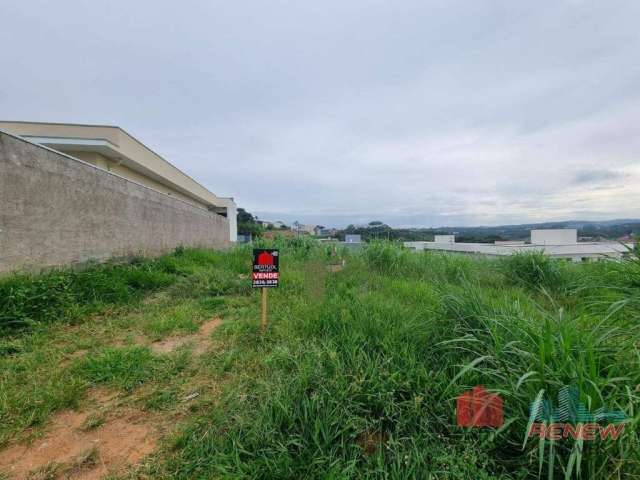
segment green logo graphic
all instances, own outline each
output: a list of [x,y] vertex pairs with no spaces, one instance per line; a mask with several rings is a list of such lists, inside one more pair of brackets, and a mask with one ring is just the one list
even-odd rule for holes
[[534,421],[549,423],[569,423],[573,424],[586,423],[620,423],[627,419],[626,414],[620,410],[608,411],[602,407],[591,413],[587,408],[580,400],[579,389],[574,385],[562,387],[558,395],[558,408],[554,408],[552,400],[545,400],[535,401],[530,404],[530,422]]

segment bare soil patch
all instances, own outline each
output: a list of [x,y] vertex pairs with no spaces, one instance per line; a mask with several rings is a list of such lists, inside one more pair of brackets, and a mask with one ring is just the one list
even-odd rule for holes
[[95,387],[89,390],[87,397],[90,402],[95,404],[100,407],[108,406],[114,402],[118,397],[119,393],[106,387]]
[[115,339],[110,345],[118,348],[125,347],[133,345],[143,345],[148,343],[148,339],[144,336],[140,334],[132,334],[127,337],[124,336],[120,338]]
[[1,471],[11,479],[46,478],[64,478],[90,480],[98,479],[107,474],[122,472],[128,467],[138,463],[155,449],[157,438],[157,432],[148,420],[139,411],[129,410],[108,418],[96,428],[86,429],[88,414],[84,412],[64,411],[54,416],[49,429],[45,436],[30,445],[22,444],[11,446],[0,452]]
[[88,350],[84,349],[80,349],[70,354],[66,355],[60,363],[60,367],[63,368],[67,366],[73,362],[73,360],[84,357],[87,354]]
[[185,344],[189,343],[197,336],[193,335],[192,336],[178,337],[170,337],[166,339],[152,343],[150,347],[156,353],[169,353],[180,347]]
[[208,336],[222,324],[222,319],[218,317],[209,320],[202,325],[199,332],[199,335],[204,336]]
[[389,437],[384,433],[373,431],[365,431],[360,433],[356,439],[356,443],[363,451],[366,455],[371,455],[377,452],[385,444]]
[[202,324],[199,330],[196,334],[179,337],[170,337],[161,341],[155,342],[151,344],[151,349],[157,353],[169,353],[182,346],[188,343],[194,343],[194,347],[193,352],[197,355],[204,353],[207,349],[209,345],[209,335],[222,324],[222,318],[216,317]]

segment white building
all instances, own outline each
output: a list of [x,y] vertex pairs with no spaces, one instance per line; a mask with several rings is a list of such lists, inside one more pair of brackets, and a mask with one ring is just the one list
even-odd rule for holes
[[290,229],[298,235],[314,235],[316,230],[317,226],[313,224],[303,224],[295,220],[291,225]]
[[551,229],[547,230],[531,230],[531,243],[527,244],[523,242],[497,242],[493,244],[473,243],[457,243],[449,238],[443,238],[444,241],[424,242],[405,242],[404,246],[417,250],[436,250],[472,254],[478,254],[492,256],[503,256],[526,252],[540,252],[552,257],[569,259],[575,262],[605,259],[619,259],[628,252],[629,245],[613,242],[577,242],[577,231],[573,229]]
[[345,235],[345,243],[354,244],[358,244],[362,243],[361,235],[359,234],[349,234]]
[[537,245],[573,245],[578,243],[577,238],[577,229],[536,229],[530,231],[530,243]]
[[437,243],[454,243],[455,241],[455,235],[435,235],[434,238],[434,242]]

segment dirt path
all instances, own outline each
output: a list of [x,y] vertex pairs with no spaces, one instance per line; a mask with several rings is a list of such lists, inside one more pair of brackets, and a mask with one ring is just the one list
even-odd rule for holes
[[[80,411],[64,410],[53,415],[43,436],[30,444],[22,443],[9,446],[0,452],[0,479],[8,478],[13,480],[32,479],[73,479],[90,480],[99,479],[108,474],[124,473],[127,469],[138,464],[155,449],[163,427],[163,423],[149,413],[129,407],[119,406],[118,393],[104,388],[94,388],[87,396],[89,407]],[[222,323],[222,318],[216,317],[203,323],[197,333],[180,337],[174,336],[148,345],[156,353],[168,353],[185,344],[192,343],[194,355],[202,355],[211,345],[211,335]],[[65,357],[63,363],[68,363],[87,354],[85,349]]]
[[107,474],[122,472],[130,466],[138,463],[155,449],[158,437],[156,429],[143,412],[130,409],[110,415],[105,419],[93,420],[88,412],[63,411],[53,416],[46,435],[30,445],[14,445],[0,452],[1,471],[13,479],[44,478],[64,478],[89,480],[98,479]]
[[202,324],[199,330],[196,334],[184,336],[173,336],[157,342],[151,343],[150,348],[157,353],[168,353],[188,343],[194,343],[193,354],[200,355],[206,351],[210,344],[210,334],[222,324],[222,319],[216,317]]

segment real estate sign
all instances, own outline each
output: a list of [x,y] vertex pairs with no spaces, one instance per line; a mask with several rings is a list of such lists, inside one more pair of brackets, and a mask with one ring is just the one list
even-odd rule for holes
[[253,288],[267,288],[278,287],[279,283],[279,251],[274,249],[253,249],[253,259],[252,284]]

